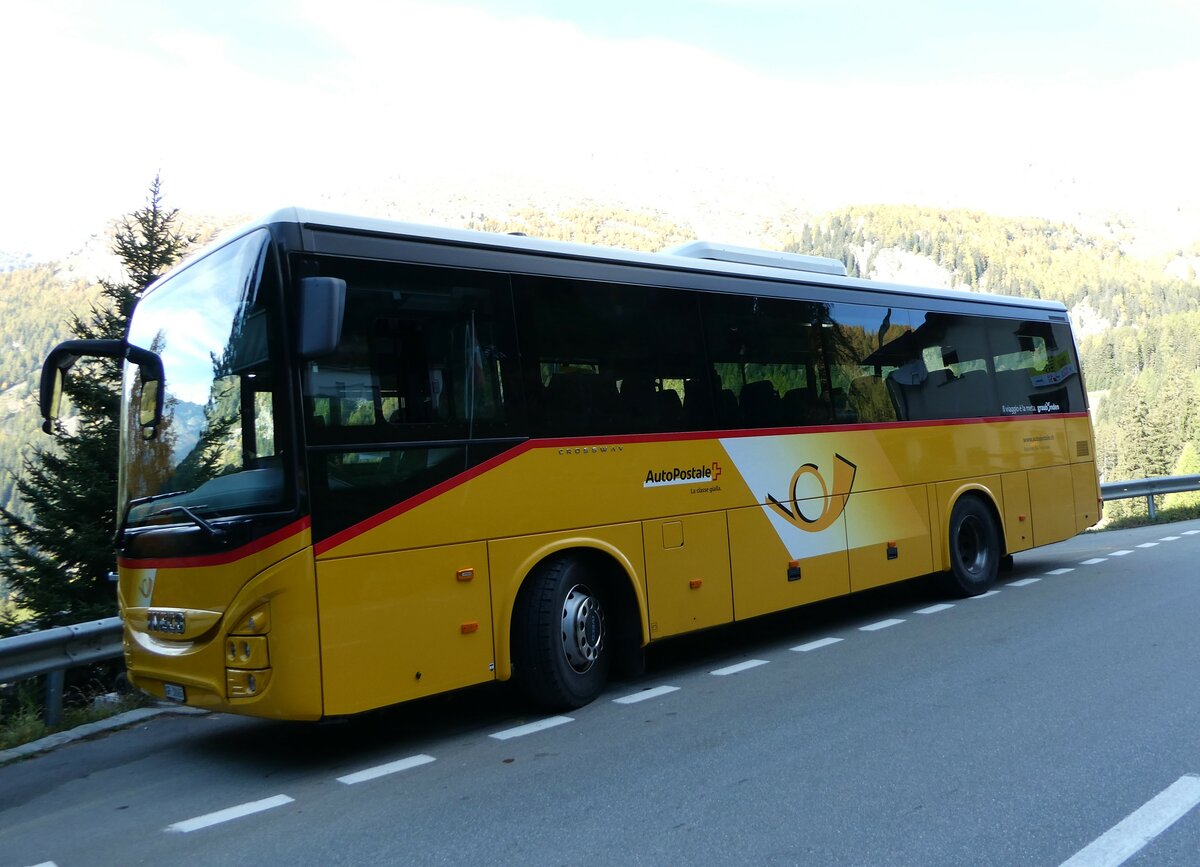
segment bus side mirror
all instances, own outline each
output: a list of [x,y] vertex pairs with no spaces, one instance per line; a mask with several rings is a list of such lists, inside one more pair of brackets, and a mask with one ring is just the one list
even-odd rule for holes
[[312,358],[330,354],[336,349],[341,335],[347,285],[345,280],[329,277],[304,277],[299,282],[299,355],[303,358]]
[[86,356],[116,358],[124,357],[125,343],[120,340],[68,340],[59,344],[51,350],[43,364],[40,380],[39,406],[43,421],[42,430],[49,435],[61,409],[61,399],[65,384],[67,371],[81,358]]
[[127,345],[124,357],[138,366],[142,384],[138,404],[138,420],[145,439],[153,439],[162,420],[164,399],[163,383],[165,375],[161,357],[155,352],[132,345]]

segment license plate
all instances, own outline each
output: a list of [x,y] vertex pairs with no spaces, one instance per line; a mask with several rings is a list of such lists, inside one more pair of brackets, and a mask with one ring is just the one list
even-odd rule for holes
[[170,683],[164,683],[164,694],[167,699],[182,703],[186,701],[185,690],[184,686]]

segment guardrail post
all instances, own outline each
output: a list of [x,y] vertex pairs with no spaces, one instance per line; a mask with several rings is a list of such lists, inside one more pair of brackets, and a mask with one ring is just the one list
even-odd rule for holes
[[46,681],[44,724],[49,728],[53,728],[61,723],[62,713],[62,704],[65,672],[62,668],[46,674]]
[[1155,499],[1153,494],[1151,494],[1146,496],[1149,517],[1152,521],[1156,519],[1156,514]]

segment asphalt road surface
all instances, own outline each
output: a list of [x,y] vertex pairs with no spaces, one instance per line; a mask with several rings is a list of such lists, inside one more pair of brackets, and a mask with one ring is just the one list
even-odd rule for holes
[[601,700],[561,718],[536,715],[502,684],[462,692],[330,724],[291,724],[226,716],[164,717],[0,768],[0,865],[515,864],[1111,865],[1198,865],[1200,855],[1200,521],[1089,535],[1021,555],[991,595],[946,600],[926,581],[912,582],[670,642],[651,651],[645,676],[615,683]]

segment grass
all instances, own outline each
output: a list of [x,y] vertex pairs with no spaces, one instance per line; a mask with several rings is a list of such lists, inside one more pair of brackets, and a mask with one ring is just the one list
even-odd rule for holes
[[[41,703],[42,691],[23,684],[12,698],[3,705],[3,712],[0,716],[0,751],[5,750],[40,739],[51,734],[72,729],[85,724],[108,718],[145,705],[147,697],[139,692],[119,696],[116,701],[97,704],[92,700],[103,693],[86,694],[78,690],[64,705],[60,723],[52,727],[45,724]],[[27,682],[41,686],[41,678]]]
[[1146,511],[1131,515],[1123,516],[1104,521],[1093,530],[1093,532],[1132,528],[1136,527],[1172,523],[1200,518],[1200,504],[1156,508],[1156,516],[1152,520]]

